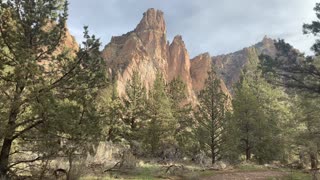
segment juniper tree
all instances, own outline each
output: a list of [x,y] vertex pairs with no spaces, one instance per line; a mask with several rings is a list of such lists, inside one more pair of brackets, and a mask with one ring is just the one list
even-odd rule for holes
[[283,145],[286,129],[282,128],[290,122],[290,116],[289,105],[283,101],[288,101],[285,94],[282,90],[275,87],[266,82],[257,68],[259,61],[255,51],[251,51],[249,59],[249,64],[247,64],[241,76],[241,79],[239,83],[236,87],[235,93],[232,104],[233,104],[233,113],[229,123],[228,123],[232,130],[227,133],[229,138],[237,139],[236,143],[233,141],[231,142],[237,144],[234,148],[241,151],[240,154],[244,154],[247,160],[251,160],[254,154],[254,158],[261,163],[265,162],[269,162],[273,160],[282,160],[284,152],[285,145]]
[[[33,147],[31,142],[42,143],[48,142],[48,145],[54,145],[55,140],[62,138],[71,143],[78,139],[89,138],[98,120],[93,101],[95,98],[98,85],[103,87],[105,74],[103,69],[104,65],[99,52],[100,42],[93,36],[89,36],[86,29],[84,35],[85,41],[79,50],[68,50],[62,43],[66,34],[67,9],[68,5],[67,1],[61,0],[43,0],[13,1],[9,0],[0,2],[0,59],[0,82],[1,116],[1,134],[2,144],[0,154],[0,176],[6,176],[9,169],[22,162],[31,162],[48,157],[49,153],[38,153],[39,157],[32,159],[24,159],[20,162],[13,162],[11,158],[13,145],[14,142],[23,143]],[[42,138],[41,134],[45,137],[54,138],[54,141]],[[18,146],[14,153],[19,152]],[[34,148],[35,153],[40,149]],[[95,132],[100,132],[98,127]]]

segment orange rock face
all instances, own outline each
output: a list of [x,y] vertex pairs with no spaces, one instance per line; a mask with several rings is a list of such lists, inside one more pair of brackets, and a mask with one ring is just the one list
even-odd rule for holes
[[[105,60],[109,68],[116,74],[118,82],[118,91],[120,95],[124,95],[126,83],[131,77],[133,71],[138,71],[140,74],[142,82],[148,91],[152,86],[157,72],[162,73],[168,83],[179,76],[185,83],[188,91],[188,99],[191,103],[196,101],[195,92],[203,88],[204,82],[207,76],[208,65],[211,61],[209,54],[203,56],[202,60],[190,60],[189,55],[181,36],[176,36],[171,44],[168,43],[166,37],[166,27],[163,12],[155,9],[150,9],[143,14],[143,18],[134,30],[123,35],[122,36],[112,37],[111,42],[107,44],[102,52],[102,56]],[[201,66],[199,70],[191,67]]]
[[125,95],[125,88],[127,81],[131,78],[133,70],[139,72],[143,83],[148,91],[151,87],[158,71],[163,73],[164,77],[168,77],[166,73],[167,68],[168,46],[166,40],[166,29],[162,11],[150,9],[146,12],[145,12],[141,21],[137,26],[135,30],[121,36],[116,37],[112,37],[111,41],[104,49],[102,53],[103,58],[106,60],[107,64],[114,72],[117,76],[118,80],[118,91],[120,95]]
[[[192,85],[195,93],[197,93],[203,89],[204,88],[205,82],[208,76],[208,71],[210,71],[212,63],[210,62],[212,61],[210,56],[209,53],[205,53],[197,56],[191,60],[191,67],[190,71],[192,79]],[[221,88],[224,93],[230,97],[229,92],[223,80],[221,80]]]
[[211,66],[211,58],[208,52],[203,54],[199,55],[192,59],[191,62],[191,68],[190,72],[192,79],[192,85],[195,92],[198,92],[203,89],[205,82],[208,76],[208,71],[210,70]]
[[170,81],[174,79],[175,78],[179,77],[186,83],[187,89],[190,95],[193,88],[192,87],[192,81],[190,71],[190,60],[189,55],[186,48],[181,36],[180,35],[176,36],[175,36],[173,41],[170,45],[169,49],[168,68],[168,73],[167,71],[168,77],[168,81]]

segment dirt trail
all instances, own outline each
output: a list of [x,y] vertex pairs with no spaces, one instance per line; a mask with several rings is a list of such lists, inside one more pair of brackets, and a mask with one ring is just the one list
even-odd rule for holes
[[271,171],[271,170],[269,171],[257,171],[239,172],[229,172],[217,173],[216,175],[203,179],[206,180],[265,180],[272,177],[276,177],[275,178],[284,176],[288,173],[276,171]]

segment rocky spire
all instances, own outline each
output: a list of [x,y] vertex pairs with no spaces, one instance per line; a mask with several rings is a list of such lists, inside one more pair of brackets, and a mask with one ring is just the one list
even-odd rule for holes
[[163,12],[159,10],[153,9],[155,8],[149,8],[144,14],[143,12],[143,17],[139,24],[137,26],[135,30],[136,32],[140,32],[148,30],[153,30],[157,31],[161,33],[165,33],[166,31],[166,27]]
[[191,65],[190,72],[192,80],[192,85],[195,92],[198,92],[203,89],[204,85],[208,75],[208,71],[210,70],[211,66],[211,58],[209,54],[210,53],[203,53],[191,59]]
[[254,46],[256,49],[259,55],[262,54],[268,55],[272,57],[275,57],[276,53],[275,40],[272,39],[266,35],[265,35],[262,41],[258,43],[255,45]]
[[181,35],[176,35],[178,36],[175,36],[173,41],[170,45],[169,48],[168,69],[168,80],[170,81],[175,78],[180,77],[186,84],[189,91],[191,91],[192,87],[190,73],[190,58]]

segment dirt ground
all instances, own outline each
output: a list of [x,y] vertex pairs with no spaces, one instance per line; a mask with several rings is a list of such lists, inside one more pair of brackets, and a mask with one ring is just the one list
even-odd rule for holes
[[271,171],[260,171],[236,172],[229,172],[219,173],[213,176],[204,179],[207,180],[265,180],[272,177],[276,178],[279,177],[285,176],[287,174],[284,172],[273,171],[269,170]]

